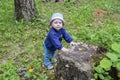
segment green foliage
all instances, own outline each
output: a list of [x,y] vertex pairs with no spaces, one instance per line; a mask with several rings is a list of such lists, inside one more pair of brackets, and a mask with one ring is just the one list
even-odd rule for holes
[[112,48],[115,52],[119,53],[120,51],[120,45],[116,44],[118,43],[113,43],[115,44],[112,44]]
[[113,61],[113,62],[118,61],[118,57],[117,54],[113,53],[108,53],[105,55]]
[[[114,26],[114,28],[111,27],[109,26],[106,26],[106,27],[102,28],[101,29],[98,29],[98,31],[97,32],[91,35],[91,40],[93,43],[97,43],[100,44],[101,46],[105,46],[109,48],[112,48],[110,46],[113,42],[119,42],[119,37],[120,35],[119,34],[120,34],[119,30],[120,31],[120,29],[119,26]],[[114,29],[114,31],[111,30]],[[107,45],[107,46],[106,46]]]
[[[103,58],[100,62],[100,64],[96,67],[95,68],[96,73],[94,75],[97,80],[98,76],[101,80],[112,80],[110,79],[114,80],[113,79],[110,74],[109,72],[111,69],[111,67],[113,67],[119,72],[120,70],[120,66],[119,68],[120,64],[119,61],[120,63],[120,58],[119,54],[120,56],[120,51],[117,50],[120,49],[119,44],[120,46],[120,43],[114,43],[111,45],[113,52],[108,52],[106,55],[107,58]],[[116,77],[119,77],[119,74],[120,73],[116,73],[118,76]]]
[[106,70],[110,70],[112,65],[112,62],[111,61],[104,58],[105,59],[101,60],[100,65],[100,67]]
[[14,65],[12,61],[9,61],[5,63],[0,65],[0,72],[2,72],[2,74],[0,74],[0,79],[3,80],[19,80],[19,77],[17,75],[17,69]]

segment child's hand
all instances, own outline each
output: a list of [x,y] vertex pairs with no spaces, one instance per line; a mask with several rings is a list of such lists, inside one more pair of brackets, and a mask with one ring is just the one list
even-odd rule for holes
[[70,46],[77,46],[78,45],[77,42],[72,42],[71,41]]
[[68,52],[69,50],[68,49],[63,47],[61,50],[64,52]]

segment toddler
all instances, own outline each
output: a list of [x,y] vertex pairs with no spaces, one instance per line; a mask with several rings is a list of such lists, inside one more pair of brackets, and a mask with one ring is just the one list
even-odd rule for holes
[[60,13],[54,13],[51,18],[49,23],[51,27],[50,31],[48,33],[46,38],[44,42],[44,65],[49,69],[53,69],[54,67],[51,62],[50,60],[53,59],[56,63],[57,61],[55,54],[56,49],[57,50],[61,50],[65,52],[69,51],[68,50],[67,48],[63,47],[62,42],[61,42],[63,38],[67,43],[70,43],[70,45],[76,45],[75,41],[74,43],[72,37],[69,35],[63,27],[65,24],[65,22],[62,14]]

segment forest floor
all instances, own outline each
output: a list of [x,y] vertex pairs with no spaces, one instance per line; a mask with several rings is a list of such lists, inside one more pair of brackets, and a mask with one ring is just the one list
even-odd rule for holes
[[[110,51],[111,50],[110,45],[114,42],[119,42],[120,38],[120,9],[119,4],[120,6],[119,0],[111,1],[113,0],[99,0],[101,1],[96,0],[92,1],[88,0],[76,0],[78,1],[72,0],[71,2],[67,2],[67,1],[58,3],[52,2],[44,2],[36,1],[36,6],[39,13],[39,15],[43,18],[36,18],[34,22],[28,23],[30,22],[24,22],[24,19],[20,21],[19,22],[14,20],[14,1],[2,0],[0,2],[1,9],[0,7],[0,60],[0,80],[27,80],[25,79],[32,80],[54,80],[55,76],[54,75],[54,71],[49,70],[44,67],[43,60],[43,43],[46,36],[48,32],[50,27],[48,26],[51,15],[55,12],[59,12],[63,14],[64,16],[65,21],[65,25],[64,27],[68,32],[73,37],[74,41],[90,42],[90,43],[98,45],[103,46],[109,50]],[[69,44],[65,43],[63,40],[63,44],[65,47],[69,47]]]

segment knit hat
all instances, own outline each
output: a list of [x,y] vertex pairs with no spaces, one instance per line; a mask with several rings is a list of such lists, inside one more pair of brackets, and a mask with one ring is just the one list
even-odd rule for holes
[[50,26],[51,24],[51,23],[54,19],[58,19],[62,20],[64,26],[65,22],[63,16],[61,13],[54,13],[51,18],[50,21]]

